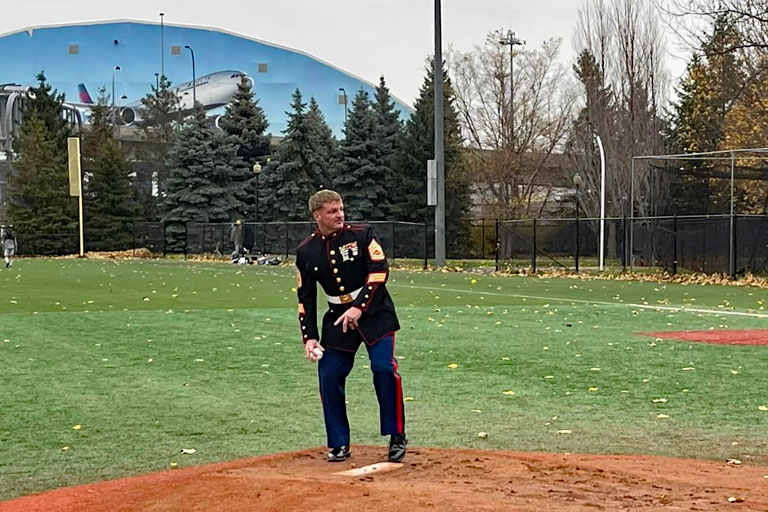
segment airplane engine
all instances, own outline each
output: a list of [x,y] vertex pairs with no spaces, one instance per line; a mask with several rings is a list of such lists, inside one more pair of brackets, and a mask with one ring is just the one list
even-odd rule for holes
[[126,126],[130,126],[134,125],[142,120],[141,113],[136,109],[129,107],[123,107],[120,111],[120,116],[123,122]]

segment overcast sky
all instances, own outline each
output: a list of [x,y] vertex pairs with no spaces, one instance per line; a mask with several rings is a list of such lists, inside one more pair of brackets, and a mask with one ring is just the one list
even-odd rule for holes
[[[434,49],[434,0],[232,0],[169,2],[153,0],[110,1],[106,0],[27,0],[6,5],[0,17],[0,35],[32,26],[65,23],[122,19],[159,22],[159,12],[165,12],[165,23],[203,26],[222,29],[306,52],[370,82],[377,82],[380,75],[384,75],[393,94],[412,105],[424,78],[425,60]],[[564,39],[560,61],[570,67],[574,58],[571,41],[581,0],[442,0],[443,45],[463,52],[481,44],[488,32],[497,29],[511,29],[530,46],[538,46],[546,39],[556,37]],[[670,56],[669,61],[674,80],[685,66],[678,53],[678,57]]]

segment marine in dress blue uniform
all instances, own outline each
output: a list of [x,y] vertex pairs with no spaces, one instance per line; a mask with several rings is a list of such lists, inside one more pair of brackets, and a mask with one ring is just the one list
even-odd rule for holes
[[[340,461],[349,456],[350,430],[346,411],[345,382],[353,366],[356,352],[361,344],[366,347],[371,363],[374,385],[380,409],[381,435],[391,435],[388,454],[389,460],[399,462],[405,455],[405,435],[402,384],[394,352],[396,331],[400,328],[392,299],[386,287],[389,271],[386,256],[370,225],[344,222],[342,200],[335,192],[325,190],[318,193],[320,200],[327,199],[318,206],[315,199],[313,215],[318,222],[318,230],[302,241],[297,250],[298,285],[297,289],[299,320],[306,353],[311,358],[311,350],[319,344],[324,352],[318,363],[318,373],[330,461]],[[323,315],[321,333],[317,327],[317,284],[325,291],[328,308]]]

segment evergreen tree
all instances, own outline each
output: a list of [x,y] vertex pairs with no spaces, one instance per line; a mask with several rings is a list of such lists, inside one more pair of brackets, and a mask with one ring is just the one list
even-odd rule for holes
[[264,174],[261,199],[269,206],[263,216],[267,221],[303,221],[308,219],[307,200],[316,191],[325,187],[324,177],[314,174],[319,168],[309,164],[318,160],[312,149],[312,140],[315,131],[307,121],[306,103],[303,102],[300,90],[296,89],[292,96],[291,111],[285,112],[288,117],[287,128],[283,131],[284,139],[276,150],[273,157],[264,170]]
[[254,199],[256,191],[256,179],[252,173],[253,166],[257,161],[261,164],[265,163],[271,153],[271,134],[265,133],[268,128],[269,124],[263,110],[259,105],[251,88],[251,84],[243,75],[231,102],[227,106],[224,114],[219,121],[219,127],[227,134],[238,149],[238,154],[242,161],[242,167],[234,180],[239,183],[238,200],[251,206],[255,209]]
[[[434,74],[430,65],[415,105],[415,110],[406,124],[399,141],[396,155],[394,171],[394,201],[392,209],[396,219],[401,221],[426,222],[430,227],[434,227],[434,209],[427,206],[426,175],[427,160],[434,158]],[[469,178],[467,174],[457,113],[454,104],[454,92],[447,73],[444,69],[443,74],[445,158],[446,240],[449,258],[452,250],[462,254],[462,248],[469,242],[470,232],[469,214],[470,204]]]
[[[69,195],[69,186],[66,149],[62,150],[55,134],[50,132],[38,112],[34,111],[25,115],[16,144],[17,152],[13,171],[9,177],[9,203],[8,211],[9,219],[20,233],[71,233],[77,231],[77,200]],[[57,244],[51,239],[49,247],[38,247],[41,251],[58,249]]]
[[352,106],[346,125],[346,137],[340,144],[338,161],[335,172],[334,188],[344,197],[345,209],[351,218],[362,220],[380,220],[386,218],[382,206],[386,207],[389,203],[385,187],[387,177],[385,173],[386,169],[377,164],[375,159],[379,151],[374,140],[375,116],[367,93],[361,88],[353,99]]
[[149,220],[158,219],[158,199],[153,194],[154,189],[159,190],[162,196],[165,187],[164,183],[169,171],[166,164],[170,150],[175,140],[176,128],[181,122],[180,102],[178,97],[171,87],[171,82],[163,74],[159,79],[157,87],[151,85],[151,91],[141,101],[143,106],[142,117],[137,123],[142,131],[144,140],[143,150],[139,157],[144,163],[136,169],[140,203],[144,212],[144,217]]
[[308,173],[312,178],[317,188],[329,188],[333,181],[333,168],[338,154],[338,144],[318,105],[317,101],[312,96],[305,118],[309,147],[307,157]]
[[243,167],[236,148],[221,131],[209,126],[204,111],[198,103],[192,117],[179,133],[168,157],[169,174],[165,186],[165,195],[162,203],[163,221],[167,223],[166,233],[172,250],[177,251],[183,248],[185,226],[187,222],[221,223],[242,217],[245,205],[238,201],[233,185],[232,170]]
[[[8,217],[18,231],[23,233],[48,232],[65,233],[77,230],[77,200],[69,196],[69,188],[67,164],[67,138],[71,129],[62,116],[61,105],[65,98],[51,88],[42,72],[37,76],[38,86],[32,89],[33,96],[25,103],[22,115],[23,120],[18,138],[15,142],[16,152],[13,165],[14,171],[9,174],[9,198]],[[61,250],[57,242],[50,241],[50,247],[39,247],[39,249]]]
[[403,125],[400,119],[400,111],[395,109],[395,104],[386,85],[385,79],[382,75],[375,96],[376,101],[373,105],[374,117],[374,131],[373,136],[375,152],[372,156],[374,165],[379,170],[374,174],[384,176],[383,185],[386,197],[381,198],[379,205],[384,214],[384,218],[392,218],[393,213],[392,204],[392,191],[395,179],[393,170],[398,140],[403,129]]
[[[677,90],[678,101],[673,105],[672,124],[667,139],[674,152],[703,152],[723,149],[726,142],[726,128],[728,116],[738,99],[746,81],[743,62],[737,55],[725,50],[738,43],[735,30],[724,17],[715,21],[711,38],[702,47],[702,54],[694,53]],[[674,203],[676,210],[667,213],[721,213],[726,210],[730,193],[721,194],[721,187],[705,176],[711,171],[712,163],[705,161],[686,161],[673,183],[671,193],[676,199]]]
[[132,239],[131,223],[142,213],[136,199],[136,191],[130,178],[131,173],[124,154],[114,138],[114,129],[108,96],[104,88],[100,88],[97,102],[91,110],[90,123],[83,137],[83,168],[85,176],[84,191],[84,201],[86,237],[89,248],[96,250],[111,250],[127,248]]

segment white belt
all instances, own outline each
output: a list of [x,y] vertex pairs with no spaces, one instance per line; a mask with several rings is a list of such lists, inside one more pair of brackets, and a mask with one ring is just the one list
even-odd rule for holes
[[327,295],[327,301],[332,304],[347,304],[353,302],[359,295],[363,289],[363,287],[361,287],[349,293],[338,296],[333,296]]

